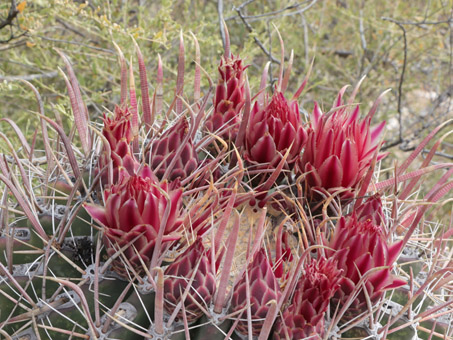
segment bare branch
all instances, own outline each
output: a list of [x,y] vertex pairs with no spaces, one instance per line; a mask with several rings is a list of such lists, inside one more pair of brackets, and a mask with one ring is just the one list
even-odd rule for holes
[[403,141],[402,120],[401,102],[402,98],[402,90],[406,68],[407,62],[407,41],[406,30],[400,22],[390,18],[383,17],[382,20],[388,21],[394,23],[399,26],[403,33],[404,52],[403,59],[403,64],[398,87],[397,107],[399,126],[399,133],[398,144]]
[[6,19],[1,22],[0,23],[0,29],[2,29],[7,26],[11,26],[13,22],[13,21],[20,12],[17,10],[17,6],[16,5],[15,0],[11,0],[11,6]]
[[[242,12],[242,8],[244,7],[244,4],[252,2],[254,0],[250,0],[245,3],[244,3],[240,6],[235,8],[238,14],[245,26],[249,33],[253,33],[253,29],[252,27],[247,21],[244,16]],[[274,62],[280,65],[280,61],[274,57],[272,55],[264,46],[262,42],[255,36],[254,38],[255,42],[260,48],[269,58],[272,62]]]
[[72,41],[59,39],[50,38],[45,36],[39,35],[34,35],[37,37],[41,38],[41,39],[50,41],[76,45],[89,48],[95,50],[107,53],[116,55],[116,51],[109,49],[102,48],[85,44],[76,41]]
[[52,78],[57,76],[59,72],[55,71],[51,71],[51,72],[35,74],[26,75],[18,76],[1,76],[0,74],[0,81],[9,81],[22,80],[26,80],[28,81],[43,78]]
[[9,43],[11,40],[16,39],[26,34],[27,30],[18,35],[15,35],[13,29],[13,23],[17,16],[20,12],[17,8],[17,6],[15,0],[11,0],[11,6],[8,13],[7,17],[2,21],[0,21],[0,30],[8,26],[9,26],[10,30],[10,34],[9,38],[4,40],[0,40],[0,43]]
[[[287,7],[277,10],[257,15],[245,16],[244,17],[248,22],[252,22],[264,19],[265,18],[269,20],[273,18],[285,16],[290,16],[303,13],[313,6],[318,0],[306,0],[296,4],[288,5]],[[225,19],[227,21],[237,19],[238,16],[231,16]],[[299,9],[297,9],[308,2],[311,2],[307,6]],[[242,8],[250,2],[246,2],[237,8]],[[283,13],[288,12],[290,13]]]

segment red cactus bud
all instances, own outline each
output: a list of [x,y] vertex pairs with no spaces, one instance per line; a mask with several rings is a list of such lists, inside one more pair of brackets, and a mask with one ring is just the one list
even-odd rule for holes
[[[268,303],[272,300],[278,301],[281,292],[275,276],[273,272],[272,267],[267,257],[264,249],[258,251],[248,269],[248,280],[250,295],[250,302],[252,325],[252,331],[254,336],[258,336],[260,332],[269,309]],[[245,273],[243,277],[235,286],[233,292],[231,303],[231,307],[234,312],[244,309],[247,304],[247,297],[246,293],[247,287],[247,283]],[[248,334],[248,323],[245,316],[246,312],[244,311],[241,316],[242,320],[238,324],[236,329],[239,333]]]
[[[127,177],[135,175],[140,165],[133,155],[130,144],[134,137],[131,125],[132,114],[129,112],[127,107],[121,108],[116,106],[113,118],[109,118],[104,113],[104,125],[102,133],[107,140],[110,146],[110,156],[105,151],[101,156],[98,163],[98,171],[105,167],[111,158],[113,164],[113,174],[112,183],[118,183],[123,177]],[[108,172],[104,170],[102,177],[102,184],[112,184],[108,182]]]
[[[329,116],[322,114],[316,102],[308,131],[308,141],[302,157],[298,165],[300,173],[306,173],[306,183],[310,189],[316,189],[333,193],[338,190],[346,188],[350,190],[341,194],[341,198],[350,198],[371,164],[375,152],[379,145],[380,137],[385,125],[384,121],[374,128],[370,128],[370,117],[366,117],[363,121],[359,121],[359,109],[358,105],[352,113],[345,108],[339,109]],[[383,158],[386,154],[379,154],[378,160]],[[316,197],[313,191],[312,196]]]
[[291,148],[288,158],[286,160],[286,168],[292,168],[307,140],[307,135],[302,125],[297,102],[295,101],[288,103],[283,94],[276,90],[269,104],[261,109],[256,102],[251,113],[248,129],[246,133],[246,147],[244,157],[248,162],[259,166],[259,168],[267,169],[271,169],[276,167],[288,149]]
[[117,145],[120,141],[124,141],[128,144],[131,143],[134,137],[131,125],[131,121],[132,115],[129,111],[127,107],[122,107],[116,106],[115,109],[113,118],[108,118],[105,114],[103,119],[104,125],[102,132],[104,136],[108,141],[113,151],[117,149]]
[[[353,291],[362,276],[363,276],[371,269],[382,266],[386,266],[389,268],[382,269],[369,275],[365,281],[365,286],[369,297],[372,303],[376,303],[382,296],[386,290],[396,288],[406,283],[404,281],[391,274],[391,268],[401,249],[402,245],[402,241],[396,243],[390,246],[387,243],[382,233],[382,227],[375,225],[371,219],[359,221],[354,212],[351,216],[343,217],[338,221],[330,241],[327,246],[337,251],[326,250],[327,256],[335,256],[338,260],[338,267],[344,270],[340,288],[333,299],[337,303],[344,303]],[[348,310],[350,315],[357,315],[367,309],[365,293],[362,291],[352,303]]]
[[302,339],[313,336],[323,337],[325,332],[324,325],[324,318],[331,298],[339,287],[339,282],[341,278],[341,271],[337,267],[335,259],[331,258],[327,260],[322,257],[318,260],[312,260],[305,266],[304,271],[297,284],[291,304],[283,313],[283,317],[277,320],[274,335],[274,340],[281,339],[291,339]]
[[153,141],[152,141],[150,153],[145,156],[145,160],[150,162],[150,166],[151,168],[159,179],[163,179],[165,173],[179,151],[181,151],[176,161],[170,170],[169,175],[166,179],[173,181],[178,178],[183,179],[187,178],[197,167],[199,163],[199,159],[191,139],[189,138],[186,144],[184,141],[188,133],[188,121],[183,117],[179,122],[170,128],[159,138]]
[[[164,290],[164,299],[165,297],[164,307],[168,313],[172,314],[176,306],[180,301],[193,275],[195,274],[189,291],[184,303],[187,319],[189,323],[196,321],[202,314],[202,310],[197,306],[202,305],[209,305],[215,292],[216,284],[215,273],[212,265],[210,252],[206,251],[201,238],[199,238],[180,255],[176,259],[173,263],[169,265],[165,271]],[[182,321],[182,309],[180,309],[177,318]]]
[[[122,179],[120,183],[112,185],[109,189],[104,191],[104,197],[105,207],[86,204],[84,207],[94,220],[104,226],[104,236],[103,240],[109,256],[113,256],[121,248],[129,244],[124,251],[125,256],[137,272],[142,273],[143,269],[140,259],[149,267],[160,227],[164,228],[162,243],[178,240],[180,236],[177,232],[182,223],[179,217],[182,193],[182,189],[169,190],[167,182],[160,183],[154,178],[149,170],[141,171],[141,176],[133,176]],[[120,275],[127,276],[121,257],[113,261],[113,267]],[[163,220],[168,204],[170,204],[168,217],[167,221]],[[166,200],[169,195],[169,201]]]
[[206,128],[211,132],[215,132],[222,137],[234,141],[238,132],[240,120],[240,111],[245,101],[245,78],[244,73],[246,68],[242,64],[242,60],[238,57],[233,56],[230,58],[222,58],[218,69],[220,76],[217,86],[214,101],[214,112],[208,118],[205,124]]

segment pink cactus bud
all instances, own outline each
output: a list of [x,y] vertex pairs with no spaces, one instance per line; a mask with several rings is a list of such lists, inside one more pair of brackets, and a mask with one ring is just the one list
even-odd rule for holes
[[110,154],[109,156],[105,150],[101,155],[98,163],[97,170],[98,171],[102,170],[108,163],[111,159],[113,163],[113,174],[112,183],[109,183],[108,178],[108,172],[104,171],[101,178],[104,185],[118,183],[122,178],[135,175],[140,165],[134,156],[130,145],[134,137],[131,125],[131,120],[132,116],[127,107],[121,108],[116,106],[113,118],[109,118],[104,113],[104,125],[102,133],[107,140],[110,146]]
[[[371,164],[375,152],[379,145],[385,122],[380,123],[377,127],[370,127],[370,116],[360,121],[359,117],[359,106],[352,113],[345,108],[338,109],[329,116],[322,114],[316,102],[308,131],[308,140],[303,155],[298,164],[299,174],[306,174],[306,183],[310,189],[317,189],[331,194],[340,189],[350,189],[339,196],[345,199],[350,198]],[[310,190],[313,199],[319,197]],[[380,154],[377,159],[382,159],[386,154]],[[338,107],[341,105],[341,95],[339,97]]]
[[233,57],[222,57],[218,70],[220,75],[214,99],[214,112],[210,115],[205,123],[206,128],[211,132],[217,133],[220,137],[234,141],[238,132],[240,121],[240,111],[245,101],[245,71],[246,67],[243,66],[242,61],[239,57],[231,56]]
[[131,121],[132,115],[127,107],[122,107],[116,106],[115,109],[113,118],[107,117],[104,113],[103,123],[104,121],[104,126],[102,132],[104,136],[108,141],[113,151],[117,149],[117,145],[120,141],[124,141],[128,144],[130,144],[134,137],[131,125]]
[[307,140],[307,134],[302,125],[297,102],[295,101],[288,103],[283,94],[276,90],[270,102],[261,109],[256,102],[251,113],[248,129],[246,133],[246,145],[244,157],[247,161],[264,169],[271,169],[276,167],[288,149],[291,148],[288,158],[286,160],[286,168],[292,168],[295,162],[298,158]]
[[277,320],[273,339],[304,339],[315,335],[314,339],[319,338],[323,338],[325,334],[324,323],[325,314],[327,310],[330,300],[338,288],[341,277],[341,271],[337,267],[335,259],[331,258],[327,260],[323,256],[318,260],[311,259],[305,266],[304,271],[297,284],[291,304],[287,309],[283,311],[283,317]]
[[[338,267],[344,271],[340,289],[337,292],[334,298],[335,303],[344,303],[348,297],[352,294],[361,277],[374,268],[384,266],[389,267],[370,274],[365,281],[365,286],[369,297],[372,303],[376,303],[382,296],[386,290],[396,288],[406,283],[404,281],[396,277],[391,273],[391,269],[402,247],[402,241],[396,243],[390,246],[387,243],[383,235],[381,226],[375,225],[372,219],[359,220],[354,213],[347,217],[342,217],[338,222],[331,238],[327,245],[336,251],[326,250],[326,256],[335,256],[338,260]],[[348,314],[355,316],[367,309],[365,293],[362,290],[348,309]]]
[[[104,227],[104,235],[103,240],[109,256],[116,254],[120,248],[127,246],[124,253],[129,262],[138,273],[143,273],[142,261],[149,267],[160,228],[164,228],[162,244],[177,240],[182,236],[177,232],[183,222],[179,217],[182,193],[182,189],[169,190],[167,182],[159,183],[147,168],[140,175],[124,178],[117,184],[113,185],[104,191],[104,198],[105,206],[85,204],[85,208],[92,218]],[[120,257],[113,261],[113,269],[123,276],[127,275],[123,262]],[[168,218],[164,221],[166,210],[170,203]]]
[[[153,170],[159,179],[163,179],[164,174],[168,170],[169,174],[166,179],[173,181],[178,178],[183,179],[187,178],[199,165],[199,159],[191,139],[189,138],[186,144],[184,142],[188,133],[188,121],[183,117],[179,122],[170,128],[159,138],[152,141],[151,148],[151,153],[147,153],[145,157],[146,162],[150,161],[150,166]],[[176,163],[173,159],[177,156]],[[170,170],[167,169],[172,166]]]
[[[252,322],[252,331],[254,336],[258,336],[260,332],[269,309],[269,303],[272,299],[278,301],[281,291],[273,271],[271,264],[267,257],[264,249],[258,251],[248,269],[248,280],[250,295],[250,303]],[[243,310],[247,304],[247,281],[244,273],[244,277],[235,285],[231,302],[231,307],[233,312]],[[238,324],[236,329],[240,334],[248,335],[248,323],[246,319],[247,312],[243,312],[240,317],[242,319]]]
[[[209,251],[206,251],[201,238],[197,238],[197,240],[180,255],[176,259],[173,263],[169,265],[165,271],[164,290],[164,299],[165,297],[164,307],[169,314],[173,313],[176,306],[180,301],[192,277],[193,279],[190,289],[184,303],[187,319],[189,323],[196,321],[203,313],[199,306],[209,305],[215,292],[216,284],[215,272],[211,263],[211,255]],[[181,308],[177,317],[181,321],[183,317]]]

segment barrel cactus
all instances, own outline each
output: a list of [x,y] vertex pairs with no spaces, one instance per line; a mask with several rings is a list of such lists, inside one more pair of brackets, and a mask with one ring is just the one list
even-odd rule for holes
[[[344,88],[330,112],[322,115],[316,102],[310,122],[299,113],[298,100],[307,82],[308,76],[292,98],[286,97],[289,73],[283,74],[283,63],[273,95],[266,93],[266,68],[259,93],[251,93],[243,61],[226,50],[219,67],[220,77],[215,89],[206,88],[201,98],[201,79],[195,76],[193,101],[182,93],[191,84],[184,82],[184,46],[181,38],[176,96],[165,115],[162,96],[148,94],[148,77],[143,56],[137,44],[137,54],[142,104],[137,105],[133,65],[128,73],[123,53],[118,50],[122,79],[120,103],[100,120],[91,117],[69,58],[58,50],[66,67],[65,79],[75,124],[75,132],[68,136],[64,127],[44,113],[42,100],[33,84],[26,84],[37,95],[43,152],[27,141],[13,120],[2,118],[0,124],[9,125],[18,133],[20,149],[12,147],[0,157],[0,258],[0,335],[11,338],[160,339],[339,339],[365,333],[367,337],[400,339],[425,333],[452,337],[451,260],[446,257],[451,228],[426,222],[425,216],[432,218],[432,208],[451,188],[452,163],[429,164],[440,143],[435,144],[419,169],[408,171],[415,158],[443,126],[435,129],[394,173],[394,177],[382,181],[374,165],[386,155],[380,151],[383,123],[371,128],[378,101],[364,119],[359,120],[358,107],[343,105]],[[418,192],[424,175],[449,169],[418,202],[407,197]],[[162,64],[159,57],[155,90],[165,89]],[[283,196],[287,203],[274,207]],[[200,65],[195,63],[195,74],[200,75]]]

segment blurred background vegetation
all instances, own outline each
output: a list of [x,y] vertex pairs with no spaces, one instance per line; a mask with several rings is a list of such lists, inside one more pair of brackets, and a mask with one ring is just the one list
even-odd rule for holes
[[[127,59],[132,61],[138,86],[138,70],[132,37],[138,42],[144,55],[152,91],[159,52],[163,58],[166,100],[170,101],[174,93],[179,36],[182,30],[186,45],[186,71],[185,94],[190,97],[193,79],[195,51],[191,31],[197,36],[201,50],[201,65],[215,81],[218,63],[223,51],[220,17],[226,21],[231,36],[232,52],[245,58],[252,89],[257,89],[262,70],[267,61],[272,61],[271,72],[275,79],[278,73],[280,50],[276,26],[284,39],[286,61],[294,49],[294,62],[289,91],[294,92],[302,80],[313,57],[315,61],[308,89],[300,100],[303,112],[311,112],[315,98],[327,111],[341,87],[347,84],[354,86],[362,76],[367,75],[356,100],[362,103],[362,111],[367,111],[380,93],[390,88],[375,119],[387,119],[387,145],[398,155],[413,149],[432,128],[452,117],[452,89],[453,0],[377,0],[373,1],[357,0],[291,1],[285,0],[249,1],[181,0],[174,1],[118,0],[111,1],[41,0],[0,0],[0,117],[12,117],[30,135],[35,131],[38,121],[35,115],[37,106],[33,93],[17,79],[29,80],[38,88],[44,100],[46,113],[49,117],[61,116],[69,128],[72,115],[64,81],[59,71],[64,63],[53,48],[58,48],[71,58],[92,118],[119,103],[120,75],[114,41],[120,46]],[[444,161],[453,158],[453,141],[446,139],[438,155]],[[207,91],[208,81],[204,76],[203,85]],[[7,129],[2,122],[0,129]],[[5,132],[14,139],[13,133]]]

